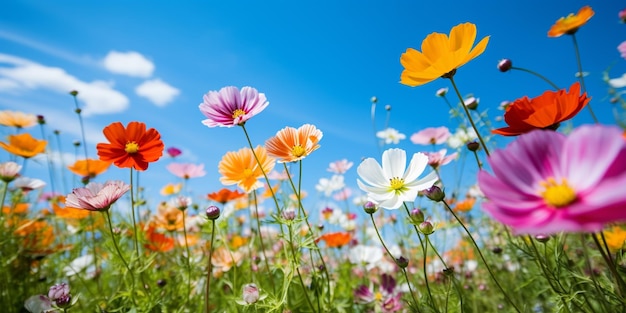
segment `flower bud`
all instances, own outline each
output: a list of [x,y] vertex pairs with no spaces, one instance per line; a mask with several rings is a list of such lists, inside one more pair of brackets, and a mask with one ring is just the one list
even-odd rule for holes
[[500,247],[494,247],[492,250],[493,253],[496,254],[501,254],[503,251],[504,250]]
[[512,61],[509,59],[503,59],[499,61],[497,67],[501,72],[506,72],[510,70],[512,66]]
[[69,92],[72,96],[77,96],[78,92],[79,91],[73,90]]
[[402,256],[401,256],[397,258],[396,259],[396,264],[401,268],[406,268],[408,266],[409,262],[409,260]]
[[68,307],[71,303],[71,295],[68,294],[60,297],[55,300],[55,304],[59,307],[63,308]]
[[392,109],[391,105],[387,104],[386,106],[385,104],[385,110],[387,111],[391,111],[391,107]]
[[164,279],[160,279],[156,281],[157,285],[157,286],[162,287],[164,287],[167,283],[168,282]]
[[281,214],[284,219],[288,221],[291,221],[295,219],[296,215],[296,213],[294,209],[292,208],[288,208],[284,210],[283,210]]
[[60,298],[66,296],[70,295],[70,288],[68,284],[66,283],[62,283],[51,286],[48,293],[48,298],[49,298],[53,301],[55,301]]
[[433,201],[438,202],[444,200],[445,196],[445,194],[443,190],[439,187],[435,185],[433,185],[433,186],[427,189],[421,191],[428,198]]
[[216,220],[220,215],[220,209],[216,206],[209,206],[206,210],[206,215],[209,220]]
[[468,143],[467,144],[466,146],[468,150],[474,152],[478,150],[479,150],[480,146],[479,142],[473,141]]
[[425,221],[421,223],[420,223],[418,227],[419,230],[425,235],[429,235],[433,233],[434,233],[434,226],[429,221]]
[[441,88],[436,91],[436,96],[440,97],[444,97],[447,93],[448,92],[448,88],[446,86],[445,88]]
[[46,123],[45,118],[43,115],[37,115],[37,120],[38,124],[43,125]]
[[364,210],[367,214],[371,214],[375,213],[378,209],[378,206],[374,203],[370,201],[369,201],[364,204]]
[[370,101],[373,103],[377,103],[378,101],[377,97],[373,96]]
[[478,106],[479,102],[479,99],[475,97],[470,97],[464,100],[464,104],[468,109],[472,110],[476,110]]
[[618,16],[620,20],[622,23],[626,23],[626,9],[621,10],[618,14]]
[[259,290],[257,286],[255,284],[251,283],[252,284],[248,284],[244,285],[243,290],[243,299],[247,304],[251,304],[257,302],[259,298]]
[[410,218],[413,223],[418,224],[422,223],[425,219],[424,217],[424,213],[420,210],[418,208],[414,208],[410,213]]
[[536,240],[542,243],[545,243],[549,241],[550,240],[550,236],[542,234],[538,234],[540,235],[536,235],[535,238]]

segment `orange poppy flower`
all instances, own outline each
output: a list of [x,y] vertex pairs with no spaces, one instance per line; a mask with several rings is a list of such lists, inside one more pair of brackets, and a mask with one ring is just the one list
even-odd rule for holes
[[451,75],[453,71],[475,58],[484,52],[489,40],[489,36],[485,37],[473,48],[477,33],[475,24],[469,23],[463,23],[452,28],[450,32],[450,36],[440,33],[430,33],[423,41],[421,47],[421,52],[409,47],[402,55],[400,61],[404,69],[401,75],[401,83],[412,87],[425,84],[445,75]]
[[28,133],[21,133],[23,134],[9,135],[8,138],[8,144],[0,141],[0,146],[10,153],[25,158],[30,158],[44,152],[47,144],[47,140],[38,140],[34,138]]
[[144,245],[145,248],[156,252],[168,252],[174,248],[175,242],[173,238],[169,237],[165,234],[157,232],[154,227],[150,226],[146,231],[146,241],[147,241]]
[[477,199],[473,197],[469,197],[464,200],[457,202],[455,207],[454,210],[458,212],[466,212],[470,211],[473,207]]
[[267,174],[275,167],[275,159],[267,155],[266,149],[262,146],[258,146],[253,150],[259,160],[261,167],[257,162],[250,148],[243,148],[235,152],[227,152],[218,164],[218,170],[221,175],[220,180],[223,185],[232,185],[236,184],[238,187],[242,188],[244,192],[248,193],[263,186],[263,185],[258,179],[263,176],[263,172]]
[[562,17],[556,21],[556,23],[552,26],[548,32],[548,37],[559,37],[565,34],[571,35],[575,33],[581,26],[585,25],[590,18],[594,15],[594,11],[588,6],[584,6],[579,10],[577,14],[570,13],[567,17]]
[[347,244],[351,241],[352,237],[351,233],[347,232],[334,232],[332,233],[326,233],[319,237],[315,242],[319,242],[320,240],[325,241],[327,247],[332,248],[339,248]]
[[155,162],[162,156],[164,148],[159,132],[153,128],[146,130],[146,124],[134,121],[129,123],[125,129],[121,122],[115,122],[104,128],[103,132],[105,136],[110,143],[101,143],[97,144],[98,155],[100,160],[112,162],[118,167],[123,168],[132,168],[143,171],[147,169],[150,162]]
[[276,135],[265,142],[265,146],[269,155],[276,157],[279,161],[277,162],[294,162],[304,158],[320,147],[319,142],[324,134],[313,125],[309,124],[306,124],[297,129],[290,127],[286,127],[276,133]]
[[27,114],[22,112],[6,110],[4,111],[0,111],[0,125],[19,128],[25,128],[33,126],[37,124],[37,117],[33,114]]
[[246,195],[245,193],[242,193],[237,190],[231,190],[227,188],[223,188],[216,192],[210,193],[207,196],[208,199],[214,201],[223,205],[230,201],[240,198]]
[[89,177],[93,178],[100,174],[101,174],[107,170],[111,164],[111,162],[88,158],[83,160],[78,160],[72,165],[68,166],[68,169],[72,172],[82,177]]
[[586,93],[580,96],[580,84],[577,82],[570,87],[569,93],[564,89],[557,91],[547,91],[535,98],[531,99],[525,97],[516,100],[506,108],[504,119],[509,126],[493,130],[492,133],[508,136],[513,136],[523,134],[535,129],[554,129],[558,128],[560,122],[568,120],[572,118],[587,105],[591,98],[588,98]]

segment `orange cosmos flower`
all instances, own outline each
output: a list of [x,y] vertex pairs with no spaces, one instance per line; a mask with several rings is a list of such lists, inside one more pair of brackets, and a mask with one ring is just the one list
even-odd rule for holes
[[37,117],[34,115],[16,111],[4,110],[6,111],[0,111],[0,125],[19,128],[25,128],[33,126],[37,124]]
[[469,197],[464,200],[457,202],[455,207],[454,210],[458,212],[466,212],[470,211],[473,207],[477,199],[473,197]]
[[324,134],[313,125],[306,124],[297,129],[290,127],[286,127],[276,133],[275,137],[268,139],[265,144],[268,154],[280,160],[277,162],[294,162],[304,158],[320,147],[319,142]]
[[412,87],[425,84],[445,75],[454,75],[453,71],[475,58],[485,51],[490,36],[485,37],[473,48],[476,37],[476,26],[471,23],[464,23],[456,26],[451,29],[450,36],[440,33],[430,33],[423,41],[421,46],[422,52],[418,51],[412,48],[408,48],[402,55],[400,61],[404,68],[404,70],[401,75],[401,83]]
[[579,10],[577,14],[570,13],[567,17],[562,17],[556,21],[556,23],[552,26],[548,32],[548,37],[559,37],[565,34],[571,35],[575,33],[581,26],[585,25],[590,18],[594,15],[594,11],[592,10],[590,6],[584,6]]
[[89,216],[90,211],[78,208],[66,207],[59,204],[65,203],[66,197],[64,196],[59,196],[54,199],[50,201],[52,208],[52,210],[57,217],[65,219],[73,219],[78,220],[83,219]]
[[258,164],[253,154],[252,149],[248,148],[243,148],[235,152],[229,152],[224,155],[218,166],[218,170],[221,175],[220,180],[223,185],[232,185],[236,184],[238,187],[242,188],[244,192],[248,193],[263,186],[263,184],[257,179],[263,177],[263,173],[268,173],[275,167],[275,159],[267,155],[266,149],[262,146],[258,146],[253,150],[259,160]]
[[88,159],[76,161],[73,165],[69,165],[67,168],[72,172],[82,177],[88,177],[93,178],[100,174],[101,174],[107,170],[111,164],[111,162],[88,158]]
[[612,252],[616,252],[623,249],[626,242],[626,231],[623,227],[617,226],[612,226],[609,230],[605,230],[604,233],[607,245]]
[[55,238],[54,235],[53,227],[45,221],[39,220],[24,220],[13,233],[22,239],[21,245],[28,254],[47,254],[51,253],[50,247]]
[[147,169],[150,162],[155,162],[161,157],[164,149],[164,145],[160,138],[159,132],[153,128],[146,130],[146,124],[139,122],[130,122],[126,128],[119,122],[115,122],[104,128],[103,133],[110,143],[100,143],[97,145],[98,155],[102,161],[107,161],[112,162],[117,166],[121,168],[132,168],[143,171]]
[[572,118],[587,105],[591,98],[588,98],[586,93],[580,96],[580,84],[577,82],[570,87],[569,93],[564,89],[557,91],[546,91],[541,96],[531,99],[525,97],[516,100],[506,108],[504,119],[509,126],[493,130],[492,133],[508,136],[516,136],[530,131],[536,129],[554,129],[558,128],[560,122],[568,120]]
[[175,242],[173,238],[169,237],[162,233],[157,232],[153,226],[149,226],[146,231],[146,241],[147,241],[144,245],[144,247],[152,251],[159,252],[166,252],[171,250],[174,248]]
[[162,202],[157,209],[157,214],[153,216],[153,222],[155,227],[168,231],[175,231],[182,230],[184,226],[183,220],[183,216],[184,212],[166,202]]
[[2,210],[3,214],[12,214],[10,213],[17,214],[23,214],[27,213],[30,206],[30,204],[28,203],[15,203],[17,204],[7,205],[3,206]]
[[326,233],[319,237],[316,241],[317,243],[321,240],[326,242],[326,246],[330,248],[339,248],[347,244],[351,241],[352,237],[351,233],[347,232],[334,232],[332,233]]
[[34,138],[28,133],[21,133],[23,134],[11,135],[8,136],[8,144],[0,141],[0,146],[10,153],[25,158],[30,158],[44,152],[47,144],[47,140],[38,140]]
[[216,192],[210,193],[207,196],[208,199],[214,201],[223,205],[230,201],[240,198],[246,195],[245,193],[242,193],[237,190],[231,190],[227,188],[223,188]]

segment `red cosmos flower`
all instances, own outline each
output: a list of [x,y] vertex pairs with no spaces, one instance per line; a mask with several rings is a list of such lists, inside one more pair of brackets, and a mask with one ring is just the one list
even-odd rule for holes
[[493,130],[492,133],[508,136],[514,136],[529,132],[535,129],[556,129],[559,125],[559,123],[573,118],[576,114],[586,106],[591,99],[587,97],[586,93],[580,95],[580,84],[577,82],[570,87],[569,93],[564,89],[557,91],[547,91],[535,98],[531,99],[525,97],[516,100],[508,106],[504,115],[504,120],[509,126]]
[[339,248],[350,243],[352,237],[351,233],[347,232],[334,232],[332,233],[326,233],[319,237],[315,242],[322,240],[326,242],[326,246],[330,248]]
[[147,169],[150,162],[155,162],[163,155],[164,145],[160,138],[159,132],[153,128],[146,130],[146,124],[134,121],[129,123],[126,129],[120,122],[115,122],[104,128],[103,133],[110,143],[99,143],[97,146],[98,154],[100,160],[113,162],[117,167],[124,168],[132,168],[143,171]]
[[223,188],[216,192],[210,193],[207,196],[208,199],[219,203],[223,205],[230,201],[240,198],[246,195],[247,194],[237,191],[239,190],[234,190],[234,191],[227,188]]

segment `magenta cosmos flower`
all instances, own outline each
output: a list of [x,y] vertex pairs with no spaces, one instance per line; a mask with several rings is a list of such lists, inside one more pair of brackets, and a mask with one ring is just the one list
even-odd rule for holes
[[130,190],[130,185],[125,184],[123,181],[108,181],[102,185],[102,183],[92,182],[81,188],[75,188],[66,198],[65,205],[68,207],[83,209],[91,211],[105,211],[128,191]]
[[266,99],[265,94],[259,93],[255,88],[249,87],[243,87],[240,92],[237,87],[230,86],[222,88],[219,92],[215,91],[208,92],[203,98],[204,101],[199,106],[200,111],[208,118],[201,122],[208,127],[214,127],[218,126],[225,127],[241,126],[252,117],[265,109],[269,103]]
[[595,125],[578,127],[567,137],[560,133],[552,131],[536,130],[520,136],[503,150],[495,151],[488,160],[494,174],[481,171],[478,176],[479,186],[489,201],[483,204],[483,209],[499,222],[511,226],[516,234],[551,234],[561,232],[589,232],[600,231],[608,223],[626,220],[626,194],[623,189],[626,184],[626,141],[622,136],[622,131],[616,127]]
[[186,179],[200,177],[207,175],[204,169],[204,164],[180,163],[171,163],[167,165],[168,171],[174,175],[181,178]]
[[434,127],[426,128],[420,131],[413,134],[410,138],[411,142],[415,144],[427,145],[436,144],[440,144],[445,143],[450,136],[451,135],[448,128],[444,126],[435,128]]

